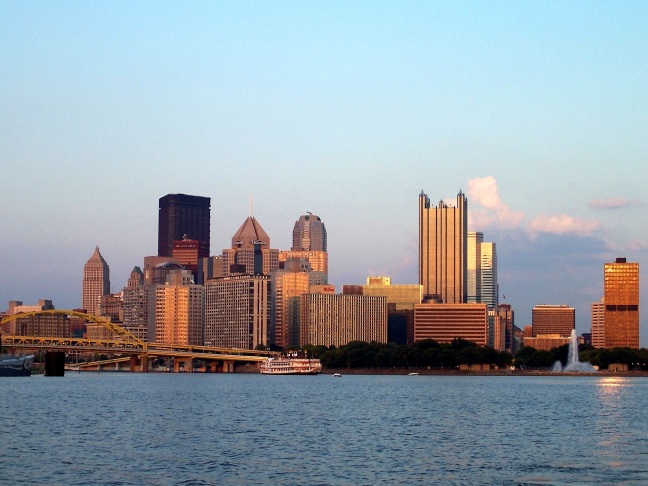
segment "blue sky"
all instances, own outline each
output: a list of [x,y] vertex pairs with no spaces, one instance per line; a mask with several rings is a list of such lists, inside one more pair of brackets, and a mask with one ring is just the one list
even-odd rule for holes
[[[0,309],[10,300],[53,299],[58,309],[80,306],[82,268],[97,244],[110,266],[113,292],[123,287],[131,269],[157,250],[157,201],[168,192],[212,197],[212,253],[221,253],[249,212],[250,193],[254,199],[254,213],[278,249],[289,249],[294,221],[308,210],[320,216],[329,230],[330,281],[337,285],[362,283],[370,273],[390,275],[394,283],[417,283],[418,195],[423,188],[433,201],[453,200],[460,188],[468,195],[471,227],[497,243],[501,295],[516,308],[516,325],[528,325],[534,304],[568,304],[576,307],[578,333],[589,330],[589,305],[602,295],[603,263],[621,255],[642,265],[641,281],[647,283],[648,137],[648,3],[639,2],[8,2],[0,15],[0,228]],[[641,346],[648,346],[648,301],[642,291]]]

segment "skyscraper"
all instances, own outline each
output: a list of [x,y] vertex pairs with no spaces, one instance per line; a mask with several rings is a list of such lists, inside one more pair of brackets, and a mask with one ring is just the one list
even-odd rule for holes
[[639,263],[628,263],[625,258],[618,258],[612,263],[604,263],[604,302],[605,306],[604,325],[604,348],[622,347],[639,348]]
[[173,270],[167,277],[167,282],[163,285],[156,286],[155,337],[157,343],[172,344],[202,345],[204,334],[204,286],[193,284],[193,278],[189,270]]
[[422,191],[419,197],[419,284],[423,285],[424,295],[431,295],[438,296],[445,303],[466,303],[467,285],[467,200],[461,190],[457,196],[456,207],[449,206],[442,199],[436,207],[432,207],[428,196]]
[[82,288],[82,308],[92,315],[100,315],[100,298],[110,293],[109,266],[102,256],[97,245],[94,252],[84,266]]
[[250,215],[244,222],[232,238],[232,248],[223,250],[223,275],[228,276],[234,274],[267,275],[273,270],[279,268],[279,250],[270,248],[270,238],[255,218]]
[[197,240],[205,245],[209,255],[210,243],[210,198],[206,197],[181,194],[169,194],[159,199],[159,222],[158,245],[158,256],[172,257],[173,251],[173,241],[183,240],[185,236],[193,240]]
[[467,290],[466,301],[469,303],[486,303],[489,309],[494,309],[499,304],[499,292],[497,276],[497,265],[496,244],[492,242],[484,242],[483,232],[468,232],[467,241]]
[[605,344],[604,328],[605,318],[605,307],[604,298],[601,298],[600,301],[591,304],[591,343],[594,348],[603,348]]
[[295,223],[293,231],[293,242],[291,250],[318,251],[327,251],[327,234],[325,226],[319,217],[308,212],[306,215],[302,215]]

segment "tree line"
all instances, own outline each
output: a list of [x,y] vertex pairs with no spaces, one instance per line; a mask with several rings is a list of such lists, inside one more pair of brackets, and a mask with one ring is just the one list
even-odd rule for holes
[[[567,362],[569,345],[565,344],[550,351],[536,349],[532,347],[523,347],[514,355],[488,347],[479,346],[473,342],[458,338],[449,343],[440,343],[431,339],[418,341],[410,345],[385,344],[376,342],[353,341],[343,346],[324,346],[306,345],[301,350],[309,356],[320,359],[324,368],[333,369],[389,369],[393,368],[412,369],[455,369],[461,364],[491,364],[501,368],[514,365],[518,368],[529,369],[550,369],[557,360],[564,366]],[[620,363],[627,364],[629,369],[648,370],[648,348],[637,349],[623,348],[605,349],[595,348],[590,345],[579,345],[579,360],[606,369],[610,363]]]

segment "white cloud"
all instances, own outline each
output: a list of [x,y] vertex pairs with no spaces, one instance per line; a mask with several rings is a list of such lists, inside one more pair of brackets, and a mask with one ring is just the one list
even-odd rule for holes
[[632,206],[637,206],[642,204],[640,201],[630,200],[624,197],[613,197],[611,198],[596,198],[589,203],[588,206],[595,209],[618,209],[627,207]]
[[502,201],[498,192],[497,182],[493,176],[487,176],[482,178],[473,178],[468,181],[467,195],[469,202],[469,226],[473,229],[480,231],[493,227],[502,228],[514,228],[519,227],[524,217],[523,211],[514,211],[506,204]]
[[541,214],[530,221],[528,227],[530,233],[574,234],[583,235],[590,235],[601,227],[599,220],[585,220],[573,217],[566,214],[548,215]]

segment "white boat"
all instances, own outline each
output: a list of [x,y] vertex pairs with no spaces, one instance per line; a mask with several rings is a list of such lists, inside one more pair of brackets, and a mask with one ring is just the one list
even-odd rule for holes
[[341,373],[335,373],[334,372],[333,377],[340,377],[342,376]]
[[408,374],[410,375],[408,376],[417,376],[420,374],[416,372],[412,372]]
[[0,377],[5,376],[30,376],[34,361],[34,355],[0,355]]
[[298,358],[288,357],[282,357],[278,358],[267,358],[265,361],[261,362],[260,369],[261,374],[282,375],[309,375],[318,374],[322,371],[322,366],[319,359]]

